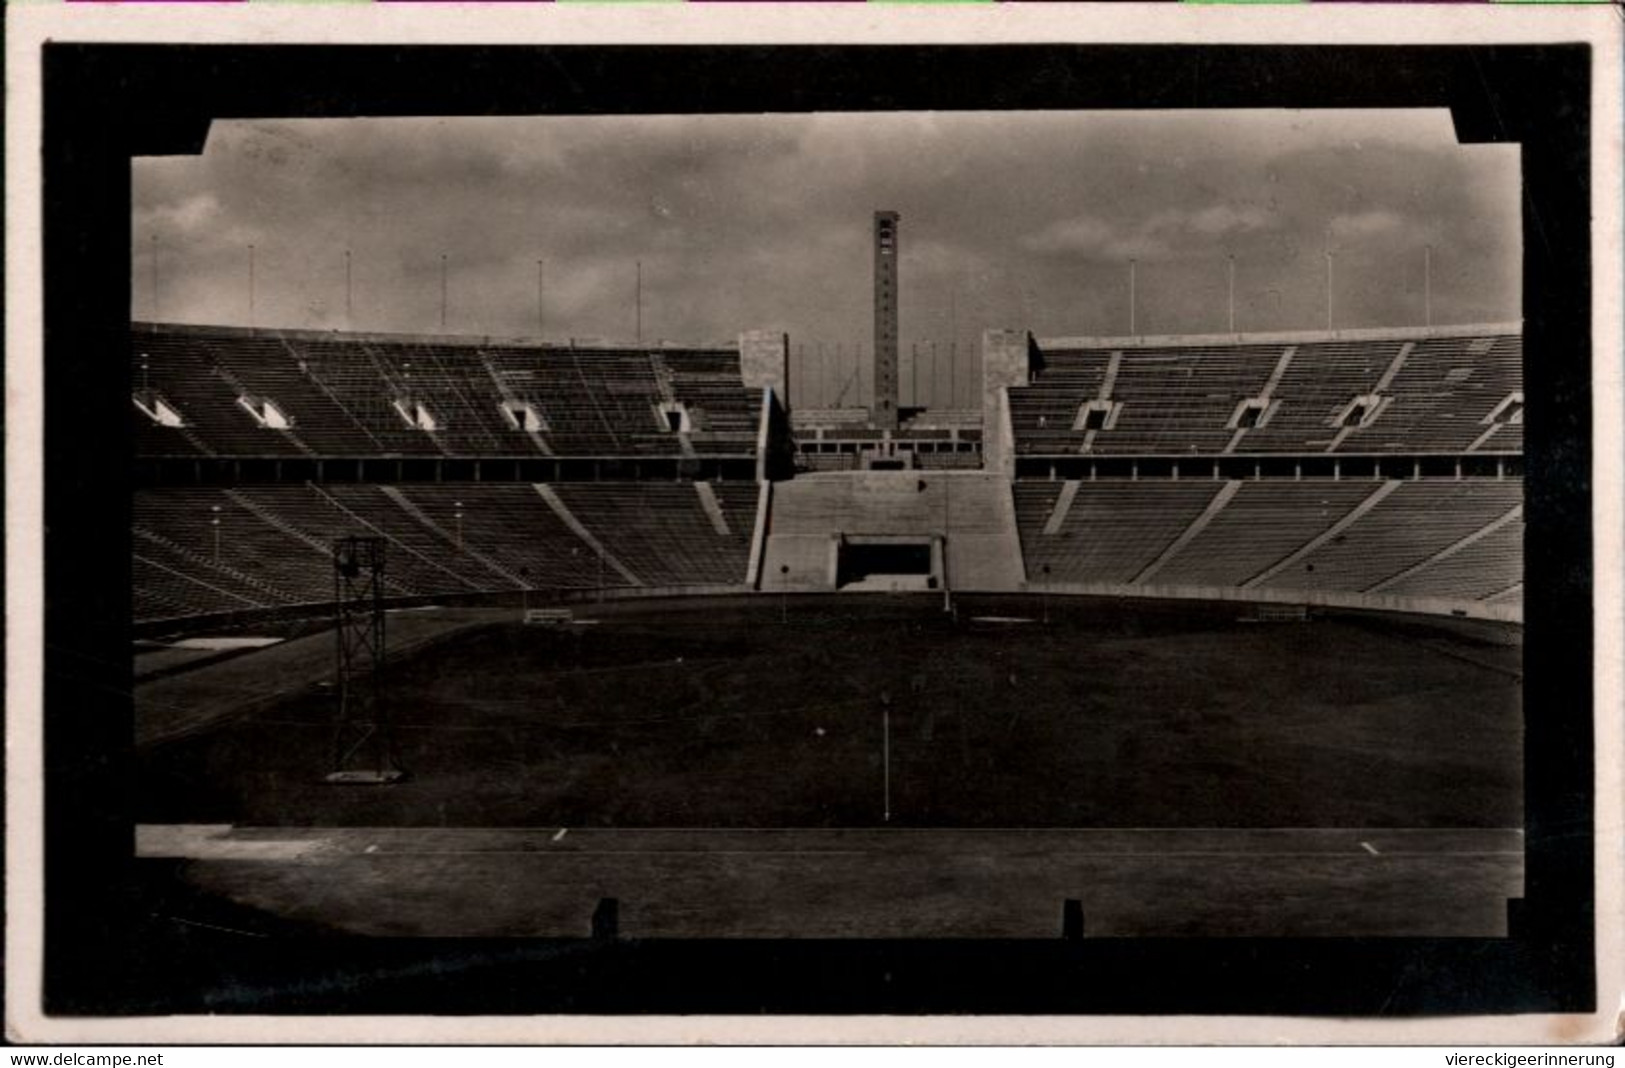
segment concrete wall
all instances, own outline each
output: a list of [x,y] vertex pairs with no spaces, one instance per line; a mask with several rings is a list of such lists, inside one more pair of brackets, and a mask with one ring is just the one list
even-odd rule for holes
[[771,331],[744,331],[739,336],[739,350],[743,384],[750,389],[772,388],[786,410],[791,406],[791,384],[789,380],[788,334]]
[[988,473],[1014,478],[1015,447],[1008,414],[1007,387],[1030,385],[1032,341],[1027,331],[989,330],[984,332],[982,346],[983,469]]

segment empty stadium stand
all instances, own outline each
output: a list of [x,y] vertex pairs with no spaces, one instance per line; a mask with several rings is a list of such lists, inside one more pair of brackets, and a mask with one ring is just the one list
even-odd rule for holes
[[[135,494],[133,590],[137,620],[159,620],[330,602],[333,596],[330,555],[333,539],[348,533],[385,537],[389,595],[422,598],[529,590],[552,593],[628,587],[743,586],[756,508],[756,485],[610,483],[543,486],[526,483],[420,483],[407,485],[307,485],[148,489]],[[549,496],[570,501],[566,513],[549,503]]]
[[1521,390],[1522,340],[1515,327],[1495,326],[1236,337],[1061,339],[1038,342],[1040,353],[1029,384],[1009,390],[1011,418],[1018,453],[1029,455],[1161,456],[1334,453],[1428,455],[1474,452],[1514,455],[1521,450],[1520,416],[1511,414],[1491,433],[1503,405]]
[[1029,579],[1052,585],[1123,586],[1155,590],[1267,590],[1297,595],[1329,591],[1457,602],[1517,603],[1522,577],[1522,483],[1520,479],[1182,481],[1161,479],[1088,482],[1017,482],[1015,488],[1021,543]]
[[[1519,618],[1523,591],[1522,346],[1517,327],[1493,326],[1232,337],[1068,339],[1031,342],[1021,375],[988,387],[989,413],[908,411],[896,432],[869,427],[858,409],[788,413],[761,389],[745,386],[739,349],[585,345],[135,324],[130,329],[134,446],[140,477],[133,513],[132,594],[137,621],[158,622],[318,606],[332,599],[331,543],[345,533],[382,536],[388,545],[387,595],[405,602],[515,594],[567,597],[617,591],[894,589],[1023,590],[1343,603]],[[930,572],[887,587],[851,577],[843,556],[925,560]],[[787,443],[802,475],[779,479],[761,458]],[[1013,466],[982,471],[983,451],[1001,443]]]
[[[761,409],[761,394],[742,385],[737,350],[721,350],[520,345],[467,338],[427,338],[183,326],[136,323],[130,333],[137,452],[144,456],[418,456],[431,457],[596,456],[749,456],[755,452]],[[180,420],[172,426],[152,414],[159,400]],[[274,427],[262,417],[269,403]]]

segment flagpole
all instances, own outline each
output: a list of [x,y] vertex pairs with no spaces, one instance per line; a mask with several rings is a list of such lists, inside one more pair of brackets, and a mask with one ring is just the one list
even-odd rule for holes
[[1431,245],[1424,245],[1424,301],[1425,325],[1431,327],[1432,323],[1431,300]]
[[1137,311],[1136,307],[1137,291],[1137,261],[1131,257],[1129,275],[1130,295],[1129,308],[1130,328],[1129,332],[1130,336],[1137,336]]
[[1236,333],[1235,314],[1235,257],[1232,253],[1228,258],[1228,324],[1230,333]]
[[159,239],[157,234],[152,234],[151,239],[151,259],[150,264],[152,288],[152,316],[155,323],[161,319],[160,287],[159,278]]

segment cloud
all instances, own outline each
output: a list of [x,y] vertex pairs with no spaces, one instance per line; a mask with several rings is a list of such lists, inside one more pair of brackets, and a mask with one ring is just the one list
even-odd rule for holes
[[219,220],[222,208],[214,193],[203,192],[186,196],[175,203],[158,203],[139,209],[135,214],[134,221],[137,232],[143,231],[162,230],[184,235],[196,234]]
[[1334,238],[1354,240],[1389,235],[1407,231],[1412,224],[1397,211],[1386,209],[1376,209],[1336,215],[1327,226]]
[[1022,248],[1041,254],[1075,255],[1098,260],[1120,261],[1128,259],[1177,258],[1199,245],[1204,247],[1214,240],[1261,231],[1278,224],[1278,218],[1259,207],[1214,204],[1195,209],[1175,208],[1161,210],[1141,219],[1118,219],[1086,214],[1053,222],[1021,239]]
[[[875,209],[900,211],[904,344],[954,341],[968,353],[984,328],[1032,326],[1041,333],[1118,333],[1128,325],[1127,258],[1139,260],[1138,321],[1142,328],[1173,332],[1223,328],[1227,255],[1236,256],[1238,327],[1249,330],[1313,327],[1324,320],[1319,258],[1329,224],[1339,245],[1338,304],[1344,325],[1401,325],[1419,318],[1420,244],[1433,244],[1435,321],[1483,321],[1519,315],[1517,147],[1456,145],[1447,114],[1306,112],[1159,113],[882,113],[251,121],[217,123],[202,156],[136,160],[133,173],[134,311],[183,321],[241,323],[247,312],[244,244],[257,244],[256,315],[260,325],[343,326],[345,250],[352,252],[355,328],[431,332],[439,329],[439,256],[449,258],[448,330],[520,335],[536,328],[536,260],[546,259],[546,327],[555,337],[632,334],[634,261],[642,261],[646,337],[726,339],[742,329],[771,328],[848,352],[872,338],[870,224]],[[150,293],[148,235],[160,237],[162,300]]]

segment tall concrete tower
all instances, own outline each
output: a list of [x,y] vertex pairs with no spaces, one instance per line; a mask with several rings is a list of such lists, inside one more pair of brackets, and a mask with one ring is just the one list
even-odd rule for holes
[[876,211],[874,218],[874,353],[871,419],[875,426],[894,430],[898,424],[899,369],[898,340],[898,214],[893,211]]

